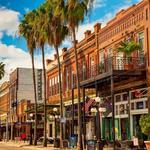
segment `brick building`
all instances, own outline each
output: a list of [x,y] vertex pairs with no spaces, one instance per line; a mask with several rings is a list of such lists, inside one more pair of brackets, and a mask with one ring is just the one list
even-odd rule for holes
[[[144,138],[144,136],[141,132],[139,124],[139,121],[141,114],[147,114],[150,107],[148,100],[149,95],[147,93],[150,81],[149,73],[150,57],[150,13],[148,0],[144,0],[139,3],[117,13],[114,19],[108,22],[106,26],[102,28],[100,23],[94,24],[94,33],[89,30],[85,31],[85,38],[77,43],[78,53],[78,59],[80,71],[80,82],[83,98],[81,98],[81,106],[85,100],[85,96],[92,98],[95,93],[103,100],[103,106],[108,103],[114,106],[114,111],[109,112],[110,108],[106,108],[106,113],[101,115],[103,115],[102,122],[102,134],[103,138],[112,139],[112,115],[114,112],[115,118],[114,120],[116,132],[116,138],[121,139],[130,139],[134,134],[140,138]],[[72,47],[68,49],[64,48],[62,51],[61,60],[63,95],[65,109],[66,113],[65,114],[67,118],[66,128],[65,132],[70,134],[72,129],[71,124],[72,111],[74,110],[74,132],[77,133],[77,108],[75,104],[72,110],[72,98],[77,104],[76,95],[76,87],[74,51]],[[47,60],[48,98],[48,102],[59,104],[58,73],[56,58],[53,60]],[[116,50],[116,46],[123,40],[130,40],[130,34],[138,44],[140,42],[142,46],[142,50],[133,52],[131,58],[132,68],[126,68],[126,59],[125,54]],[[92,129],[93,135],[96,135],[96,124],[89,112],[86,114],[85,119],[86,124],[83,124],[83,127]],[[136,95],[141,92],[141,97]],[[93,91],[90,95],[89,91]],[[92,106],[92,102],[89,110]]]
[[6,120],[10,118],[6,118],[9,116],[9,109],[10,105],[9,96],[9,81],[7,81],[3,83],[0,88],[0,138],[1,138],[3,137],[5,132],[6,132],[6,124],[7,124],[9,120]]
[[[28,132],[29,129],[24,126],[28,126],[27,122],[28,116],[25,112],[24,110],[29,108],[30,106],[31,105],[35,103],[34,98],[33,78],[32,73],[32,69],[30,68],[16,68],[10,75],[10,89],[9,87],[10,93],[10,108],[11,116],[10,114],[11,122],[11,133],[12,137],[10,138],[13,138],[17,136],[20,136],[20,133],[25,131],[28,135],[29,130]],[[42,69],[35,69],[36,84],[37,94],[37,103],[39,104],[43,103],[43,74]]]

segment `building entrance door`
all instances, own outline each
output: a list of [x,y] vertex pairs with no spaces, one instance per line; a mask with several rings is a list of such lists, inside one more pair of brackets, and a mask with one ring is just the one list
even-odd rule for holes
[[121,118],[120,122],[121,120],[121,139],[123,140],[127,140],[128,138],[128,118]]

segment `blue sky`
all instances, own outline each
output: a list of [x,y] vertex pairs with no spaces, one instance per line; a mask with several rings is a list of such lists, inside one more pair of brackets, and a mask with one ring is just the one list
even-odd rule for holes
[[[27,12],[38,7],[38,6],[44,2],[44,0],[0,0],[0,61],[4,61],[5,64],[6,62],[6,75],[5,77],[0,83],[8,79],[9,75],[10,72],[17,67],[31,67],[31,63],[29,54],[27,53],[27,49],[26,42],[23,38],[19,37],[18,38],[17,32],[18,26],[20,21]],[[77,36],[79,40],[80,41],[84,36],[84,31],[88,29],[93,29],[93,25],[97,22],[101,22],[104,26],[108,21],[114,17],[116,13],[120,10],[128,7],[139,2],[141,0],[95,0],[94,4],[93,9],[90,14],[90,18],[86,18],[83,24],[79,27]],[[37,67],[41,67],[40,59],[41,61],[40,53],[38,50],[36,58],[36,63]],[[53,53],[54,53],[52,48],[47,48],[47,58],[52,57]],[[67,39],[62,46],[69,46],[71,42],[70,43],[71,39]]]

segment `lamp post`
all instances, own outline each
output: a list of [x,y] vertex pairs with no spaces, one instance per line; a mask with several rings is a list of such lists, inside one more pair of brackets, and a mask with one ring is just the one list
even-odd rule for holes
[[100,116],[102,116],[99,114],[106,111],[106,108],[104,108],[100,107],[101,102],[101,98],[100,97],[96,97],[95,100],[96,104],[92,109],[91,107],[91,112],[98,115],[96,115],[97,117],[97,149],[99,150],[103,150],[103,146],[101,136],[101,120]]
[[102,150],[103,148],[101,137],[101,126],[100,117],[99,108],[101,100],[100,97],[96,97],[95,100],[97,105],[96,109],[97,107],[97,124],[98,128],[96,129],[98,129],[97,140],[97,144],[98,150]]
[[53,108],[53,114],[54,120],[55,132],[55,140],[57,137],[57,126],[56,128],[57,124],[57,119],[61,117],[57,115],[58,109],[57,108]]
[[[99,107],[100,119],[101,125],[102,123],[102,113],[106,112],[106,108],[102,107]],[[102,134],[102,127],[100,127],[101,132]],[[102,137],[102,136],[101,135],[101,137]]]
[[57,119],[60,119],[60,117],[61,116],[57,115],[53,114],[55,115],[50,115],[50,119],[54,120],[52,119],[54,119],[55,133],[54,131],[55,135],[54,133],[55,140],[57,137],[57,126],[56,128],[57,123]]
[[32,123],[34,122],[33,118],[33,114],[31,114],[33,113],[29,114],[29,118],[28,118],[27,122],[30,123],[30,138],[29,145],[33,145],[32,136]]

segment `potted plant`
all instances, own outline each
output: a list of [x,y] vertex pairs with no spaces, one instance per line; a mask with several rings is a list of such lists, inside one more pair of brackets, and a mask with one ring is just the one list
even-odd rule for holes
[[100,64],[98,66],[98,71],[99,73],[103,73],[104,69],[104,62],[100,62]]
[[146,145],[147,150],[150,150],[150,115],[142,115],[140,119],[139,123],[141,127],[142,133],[143,133],[148,136],[148,141],[144,141]]
[[134,42],[136,41],[130,40],[132,41],[121,41],[117,49],[118,52],[122,52],[125,53],[125,57],[124,66],[126,70],[133,69],[133,63],[131,55],[133,52],[142,50],[142,48],[141,44]]

